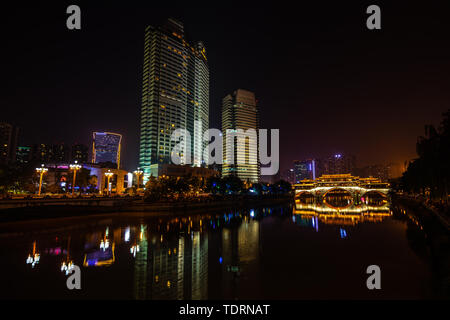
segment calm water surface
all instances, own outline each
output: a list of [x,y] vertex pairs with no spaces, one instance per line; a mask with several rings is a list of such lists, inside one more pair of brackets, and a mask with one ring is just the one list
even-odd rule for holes
[[[404,211],[389,210],[381,212],[368,212],[352,215],[318,213],[313,209],[285,206],[249,209],[203,214],[184,213],[160,218],[147,218],[119,215],[41,222],[32,224],[0,226],[0,255],[1,263],[0,298],[57,298],[148,299],[303,299],[430,298],[434,295],[431,284],[432,273],[428,264],[411,242],[410,234],[424,232],[419,224],[404,218]],[[66,274],[63,267],[72,263],[81,267],[82,291],[69,291],[66,287]],[[379,265],[382,273],[382,291],[369,291],[366,287],[366,267],[373,264]]]

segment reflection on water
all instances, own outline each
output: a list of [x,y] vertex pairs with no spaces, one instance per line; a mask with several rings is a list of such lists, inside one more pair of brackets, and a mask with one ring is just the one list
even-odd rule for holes
[[235,277],[247,263],[258,261],[259,220],[275,211],[280,212],[284,209],[263,208],[240,211],[231,211],[223,214],[207,215],[197,215],[171,218],[142,220],[140,224],[107,223],[102,227],[96,227],[89,231],[80,230],[60,233],[50,236],[47,229],[32,240],[31,250],[26,256],[26,264],[30,265],[30,269],[37,273],[42,269],[58,269],[66,275],[70,274],[74,265],[80,266],[82,270],[96,269],[100,272],[118,266],[133,272],[133,299],[208,299],[209,238],[214,233],[215,247],[214,260],[228,273]]
[[297,196],[295,200],[295,208],[299,214],[319,214],[323,216],[330,215],[332,216],[339,215],[343,218],[347,217],[351,217],[356,214],[358,216],[368,216],[388,214],[390,213],[390,205],[388,197],[383,194],[374,191],[368,192],[362,196],[356,195],[352,195],[349,191],[341,189],[333,189],[322,195],[315,195],[308,193],[303,193]]
[[382,222],[384,218],[392,215],[387,197],[376,193],[368,193],[358,202],[354,201],[353,196],[347,191],[338,189],[334,189],[327,193],[322,199],[307,193],[303,194],[296,198],[293,218],[293,222],[299,225],[313,228],[317,232],[319,232],[319,224],[332,225],[340,226],[339,231],[340,238],[344,239],[348,237],[348,231],[343,227],[348,226],[353,226],[362,222],[369,222],[373,223]]
[[[373,223],[382,222],[384,218],[391,216],[392,212],[387,197],[381,194],[374,192],[366,193],[361,199],[361,201],[354,201],[354,198],[347,190],[333,189],[322,197],[316,197],[308,193],[302,194],[296,198],[293,218],[293,222],[299,225],[308,226],[319,232],[319,224],[343,226],[353,226],[362,222],[369,222]],[[340,227],[339,232],[340,238],[344,239],[347,238],[348,234],[346,229]]]
[[36,250],[36,240],[35,242],[34,240],[33,245],[32,253],[29,254],[27,259],[26,262],[26,263],[31,265],[32,268],[34,268],[36,264],[38,264],[40,259],[40,255]]
[[[332,295],[335,286],[339,297],[343,293],[339,278],[324,278],[330,264],[344,273],[349,271],[348,265],[340,266],[340,260],[334,260],[334,252],[336,247],[353,260],[355,270],[360,270],[362,261],[366,261],[365,253],[356,250],[351,243],[353,235],[357,245],[357,231],[362,236],[367,236],[353,227],[357,225],[379,223],[380,227],[365,232],[373,238],[374,252],[392,250],[392,244],[379,241],[391,233],[393,239],[400,239],[398,247],[405,252],[403,228],[380,224],[386,219],[391,219],[392,212],[386,199],[373,200],[369,198],[361,199],[361,203],[335,210],[323,202],[317,203],[306,197],[296,201],[294,208],[287,206],[223,212],[219,214],[182,215],[162,218],[113,218],[97,219],[65,229],[34,230],[20,239],[0,233],[0,253],[5,261],[0,270],[15,279],[2,285],[2,296],[13,297],[34,297],[33,290],[45,282],[38,297],[70,297],[64,283],[74,264],[81,267],[85,297],[101,298],[105,297],[139,299],[177,299],[298,298],[321,297],[324,293]],[[413,255],[407,260],[399,262],[411,270],[423,271]],[[361,288],[359,282],[347,287],[357,290]],[[307,287],[311,275],[315,278],[314,283]],[[347,247],[341,247],[341,239],[346,239]],[[318,261],[317,252],[319,247],[323,255]],[[328,199],[335,204],[342,200]]]

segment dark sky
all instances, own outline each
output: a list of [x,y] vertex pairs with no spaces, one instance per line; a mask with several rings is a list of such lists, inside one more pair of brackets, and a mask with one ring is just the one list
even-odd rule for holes
[[[393,161],[400,162],[415,157],[415,143],[426,123],[438,124],[442,113],[450,107],[450,31],[449,6],[443,1],[399,1],[379,2],[333,1],[329,3],[314,1],[271,2],[179,1],[59,1],[51,4],[46,1],[21,2],[14,7],[3,7],[0,27],[2,90],[0,96],[1,120],[18,124],[23,128],[22,144],[43,142],[90,143],[92,130],[105,130],[122,133],[124,137],[123,157],[126,168],[132,170],[137,166],[144,34],[144,26],[161,24],[167,17],[174,17],[184,22],[189,38],[202,41],[206,44],[210,70],[210,126],[220,128],[221,98],[237,88],[244,88],[255,92],[260,102],[262,128],[281,129],[281,168],[288,168],[294,159],[325,156],[333,152],[355,153],[358,165]],[[82,9],[82,31],[69,31],[66,27],[66,7],[77,3]],[[371,4],[380,5],[382,13],[382,30],[371,31],[366,28],[366,7]]]

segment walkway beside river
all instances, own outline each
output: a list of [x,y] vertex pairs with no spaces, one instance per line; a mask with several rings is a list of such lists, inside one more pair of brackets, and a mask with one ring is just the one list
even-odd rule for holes
[[442,225],[442,226],[448,230],[450,230],[450,217],[446,214],[435,207],[427,204],[423,201],[410,196],[405,195],[402,195],[398,196],[401,201],[405,201],[410,205],[412,205],[416,207],[420,207],[432,213]]

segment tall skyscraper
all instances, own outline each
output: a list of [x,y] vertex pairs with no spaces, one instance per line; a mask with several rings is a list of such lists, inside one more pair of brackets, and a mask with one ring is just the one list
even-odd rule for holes
[[63,143],[58,143],[60,144],[55,144],[51,146],[52,150],[52,162],[57,163],[66,163],[68,162],[70,158],[69,153],[69,148]]
[[296,182],[295,174],[295,170],[293,168],[289,168],[291,169],[284,170],[282,174],[281,175],[281,179],[290,183],[291,184],[295,184]]
[[[240,148],[238,143],[239,137],[244,138],[245,133],[241,134],[236,132],[237,128],[246,131],[249,129],[254,129],[258,135],[259,123],[259,113],[256,99],[254,93],[243,89],[239,89],[223,98],[222,107],[222,132],[224,136],[223,143],[223,155],[222,176],[235,175],[245,181],[254,182],[258,182],[260,178],[260,170],[258,148],[258,143],[257,138],[254,144],[246,142],[245,147]],[[234,154],[227,154],[227,144],[229,149],[234,151]]]
[[202,140],[204,131],[209,128],[209,71],[205,48],[202,42],[191,43],[186,40],[183,24],[173,19],[169,19],[164,26],[159,27],[147,26],[145,33],[145,41],[143,75],[143,85],[141,113],[140,155],[139,163],[144,173],[145,181],[151,174],[151,165],[171,163],[171,153],[176,143],[170,139],[173,131],[177,129],[187,129],[191,136],[191,143],[190,150],[192,159],[185,159],[184,163],[191,162],[193,166],[200,166],[204,164],[202,160],[202,150],[208,144]]
[[354,174],[364,178],[373,177],[377,178],[384,182],[388,182],[388,181],[392,176],[392,169],[393,165],[391,164],[375,164],[367,166],[360,168],[355,168],[354,170]]
[[4,122],[0,122],[0,164],[8,164],[14,162],[16,159],[16,153],[18,141],[19,131],[18,127],[8,123]]
[[50,144],[43,143],[39,144],[32,145],[31,152],[31,161],[46,164],[54,164],[67,163],[69,160],[69,153],[68,149],[65,144],[61,143],[62,144]]
[[120,158],[122,138],[121,134],[106,132],[94,132],[93,135],[92,163],[101,163],[110,162],[116,164],[118,169],[120,168]]
[[32,158],[32,148],[29,146],[19,146],[18,148],[17,146],[16,159],[17,163],[22,164],[27,164],[31,162]]
[[82,144],[75,144],[72,146],[71,153],[71,162],[78,161],[78,163],[87,163],[88,161],[88,148],[86,145]]
[[312,159],[307,159],[309,160],[295,160],[294,163],[295,183],[298,183],[303,180],[308,179],[312,180],[316,179],[316,161]]
[[324,174],[342,174],[353,173],[356,166],[356,156],[339,153],[336,154],[332,155],[324,161],[324,170],[325,170]]

